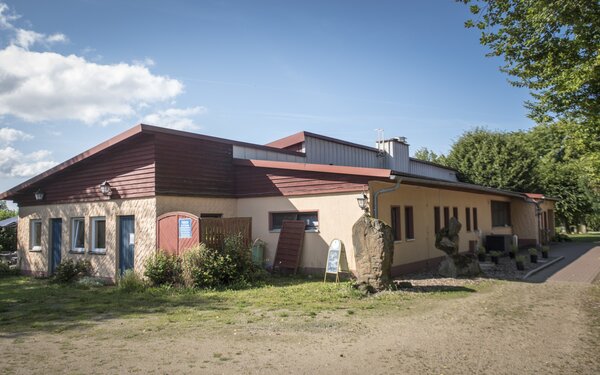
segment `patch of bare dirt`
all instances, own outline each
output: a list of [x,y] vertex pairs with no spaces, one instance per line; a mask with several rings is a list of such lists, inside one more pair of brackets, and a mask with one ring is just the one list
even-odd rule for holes
[[[497,282],[483,292],[466,294],[456,299],[426,298],[386,311],[362,311],[350,314],[345,311],[335,311],[312,317],[288,317],[276,316],[252,323],[227,325],[209,328],[199,325],[157,322],[155,318],[128,319],[103,322],[77,332],[45,333],[0,338],[1,359],[0,373],[17,374],[82,373],[108,374],[123,373],[158,374],[195,373],[224,374],[238,373],[359,374],[593,374],[600,373],[598,328],[590,329],[591,325],[598,325],[597,307],[600,302],[600,293],[590,284]],[[417,288],[434,287],[436,282],[446,287],[468,287],[471,280],[436,279],[412,280]]]

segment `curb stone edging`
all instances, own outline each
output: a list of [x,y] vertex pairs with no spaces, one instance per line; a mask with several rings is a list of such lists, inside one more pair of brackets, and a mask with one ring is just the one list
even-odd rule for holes
[[524,280],[538,272],[560,261],[566,257],[563,256],[561,256],[541,266],[530,271],[521,278]]

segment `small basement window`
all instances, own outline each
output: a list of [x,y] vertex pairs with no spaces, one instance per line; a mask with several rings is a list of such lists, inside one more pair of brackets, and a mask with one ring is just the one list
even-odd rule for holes
[[508,202],[495,201],[491,201],[492,221],[492,226],[495,227],[510,226],[511,224],[510,203]]
[[106,222],[105,217],[96,217],[92,219],[92,248],[91,252],[96,253],[102,253],[100,254],[106,253]]
[[318,231],[319,227],[318,216],[318,212],[314,211],[309,212],[274,212],[270,213],[270,231],[280,231],[282,227],[284,220],[301,220],[305,222],[305,231]]
[[71,222],[71,252],[84,252],[85,246],[85,218],[73,218]]
[[30,220],[30,250],[37,251],[41,251],[41,236],[42,224],[41,220],[37,219],[35,220]]

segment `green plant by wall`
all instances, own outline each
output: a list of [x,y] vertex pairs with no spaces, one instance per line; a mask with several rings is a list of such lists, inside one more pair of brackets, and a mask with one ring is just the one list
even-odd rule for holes
[[255,281],[263,275],[264,271],[253,264],[251,258],[251,250],[245,246],[241,235],[234,235],[226,238],[222,249],[212,249],[203,244],[200,244],[188,250],[183,257],[183,278],[186,286],[201,288],[215,288],[225,286],[239,285]]
[[86,276],[90,276],[92,268],[90,261],[86,260],[80,260],[76,261],[69,259],[62,262],[57,266],[54,277],[56,281],[66,283],[72,282],[77,280],[82,277]]
[[144,276],[148,278],[152,284],[156,286],[161,285],[171,285],[180,284],[182,281],[182,260],[176,256],[166,254],[163,250],[158,250],[155,255],[148,259],[145,266]]
[[538,253],[538,252],[536,248],[529,248],[528,251],[529,254],[532,255],[537,255]]
[[135,271],[130,269],[125,271],[118,279],[117,285],[119,290],[129,293],[140,292],[146,289],[146,283]]
[[16,251],[17,247],[17,238],[16,227],[15,226],[11,227],[0,228],[0,251]]

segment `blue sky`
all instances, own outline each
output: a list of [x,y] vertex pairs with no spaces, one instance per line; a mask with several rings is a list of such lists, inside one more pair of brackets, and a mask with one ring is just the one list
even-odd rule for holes
[[532,125],[522,104],[529,96],[526,90],[511,87],[498,68],[502,60],[484,57],[486,51],[478,42],[479,32],[463,28],[469,15],[467,7],[452,0],[410,1],[216,1],[88,0],[20,1],[0,0],[0,91],[0,191],[4,191],[59,162],[65,160],[141,122],[262,144],[302,130],[306,130],[372,146],[378,128],[384,129],[385,137],[406,136],[413,151],[424,146],[438,152],[447,152],[452,143],[463,131],[479,126],[505,130],[529,129]]

